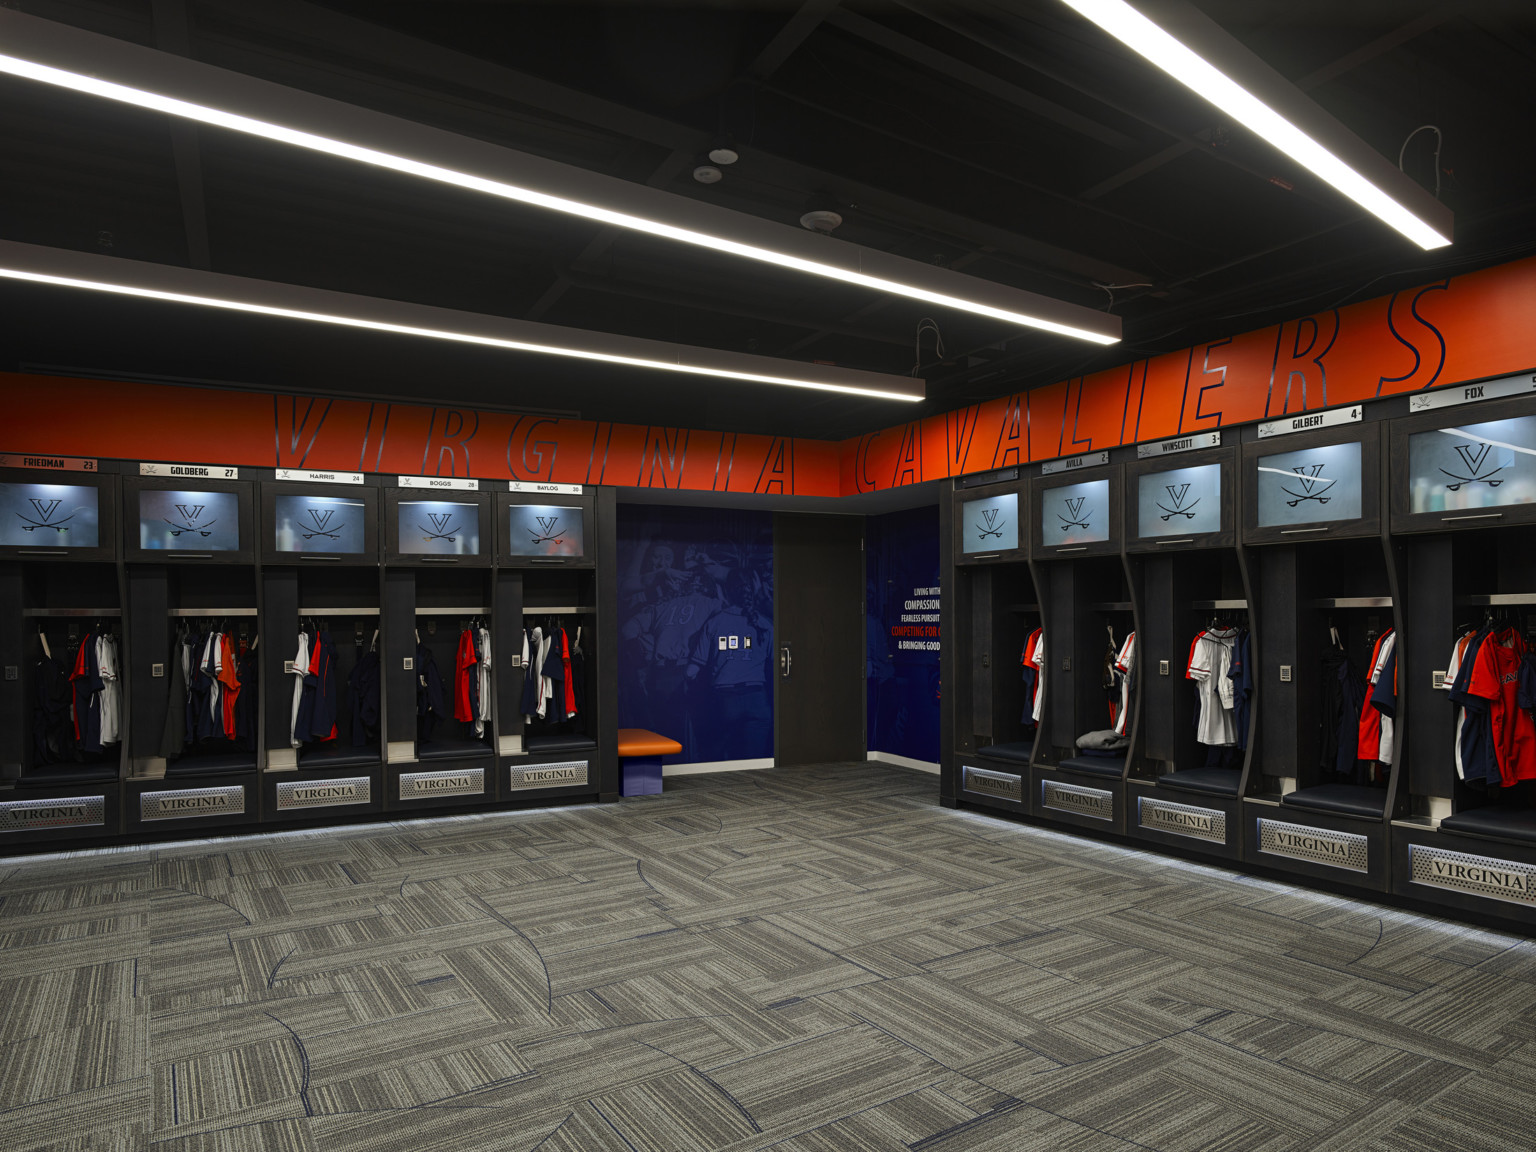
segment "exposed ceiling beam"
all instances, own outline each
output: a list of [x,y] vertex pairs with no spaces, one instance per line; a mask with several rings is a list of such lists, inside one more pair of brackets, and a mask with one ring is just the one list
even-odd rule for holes
[[[1302,91],[1311,91],[1408,42],[1447,20],[1453,13],[1447,6],[1432,10],[1388,33],[1369,42],[1295,81],[1296,87]],[[1180,141],[1082,191],[1082,198],[1090,200],[1096,199],[1145,175],[1182,156],[1195,150],[1194,145]]]
[[[324,65],[284,56],[285,72],[331,90],[339,73],[393,99],[401,83],[346,71],[343,61],[352,58],[386,66],[397,77],[417,76],[461,90],[473,89],[547,113],[552,119],[571,121],[672,150],[699,148],[700,130],[350,16],[301,0],[265,0],[257,6],[242,0],[199,0],[200,7],[218,11],[220,17],[269,39],[274,32],[322,49]],[[1143,273],[1030,236],[754,148],[749,160],[755,176],[784,188],[820,188],[841,199],[901,221],[909,228],[948,233],[965,247],[991,247],[1052,278],[1080,286],[1095,280],[1118,282],[1147,278]],[[223,37],[218,44],[221,60],[257,75],[272,74],[274,54]],[[416,89],[411,95],[418,104],[442,103],[442,115],[453,116],[455,109],[435,91]]]
[[745,70],[746,77],[756,82],[766,79],[782,66],[838,5],[839,0],[805,0]]
[[[168,117],[168,122],[186,237],[188,265],[205,270],[211,269],[211,250],[197,125],[180,119]],[[188,57],[192,56],[188,0],[153,0],[153,19],[157,44],[162,50]]]
[[953,80],[1103,144],[1121,150],[1133,150],[1140,147],[1139,142],[1101,123],[1009,82],[994,74],[959,60],[922,42],[915,40],[874,21],[842,9],[828,17],[828,22],[841,30]]

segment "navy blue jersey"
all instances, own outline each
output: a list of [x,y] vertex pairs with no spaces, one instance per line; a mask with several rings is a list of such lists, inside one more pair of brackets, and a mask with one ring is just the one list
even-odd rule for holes
[[359,657],[348,678],[352,721],[352,745],[361,746],[368,744],[379,723],[380,709],[380,664],[377,652],[370,650]]
[[1251,633],[1245,630],[1240,632],[1236,640],[1228,677],[1232,681],[1236,746],[1240,749],[1246,749],[1250,725],[1251,703],[1254,686],[1254,681],[1251,656]]
[[1469,688],[1480,647],[1494,632],[1493,628],[1485,627],[1478,630],[1468,643],[1449,693],[1451,700],[1466,710],[1461,732],[1460,751],[1463,779],[1468,783],[1481,787],[1491,783],[1501,786],[1502,780],[1497,763],[1492,735],[1490,700],[1471,694]]
[[432,651],[423,644],[418,644],[416,652],[418,735],[420,739],[430,739],[435,732],[438,721],[446,715],[444,700],[443,683]]
[[319,631],[316,637],[311,657],[311,672],[305,679],[306,694],[313,690],[308,737],[324,741],[335,738],[339,703],[339,675],[334,642],[327,631]]

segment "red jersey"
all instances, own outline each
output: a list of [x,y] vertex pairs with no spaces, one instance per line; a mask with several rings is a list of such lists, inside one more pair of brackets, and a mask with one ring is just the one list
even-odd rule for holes
[[477,674],[474,670],[478,660],[475,650],[472,630],[466,629],[461,632],[455,669],[454,686],[454,715],[457,720],[472,722],[476,719],[471,698],[471,676]]
[[1536,779],[1536,723],[1518,704],[1519,672],[1527,646],[1518,631],[1512,628],[1486,639],[1478,650],[1467,693],[1490,701],[1488,716],[1494,755],[1504,787],[1522,780]]

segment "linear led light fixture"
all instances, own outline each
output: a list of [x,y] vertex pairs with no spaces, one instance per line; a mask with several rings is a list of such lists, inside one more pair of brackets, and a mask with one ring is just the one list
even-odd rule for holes
[[1322,179],[1351,200],[1426,250],[1450,245],[1454,233],[1451,211],[1209,18],[1182,0],[1063,0],[1068,6]]
[[924,381],[910,377],[806,363],[485,315],[9,241],[0,241],[0,279],[21,281],[375,331],[733,381],[777,385],[887,400],[914,402],[924,399]]
[[0,7],[0,72],[158,112],[618,227],[1011,323],[1106,345],[1120,340],[1120,319],[1097,310],[969,276],[469,138]]

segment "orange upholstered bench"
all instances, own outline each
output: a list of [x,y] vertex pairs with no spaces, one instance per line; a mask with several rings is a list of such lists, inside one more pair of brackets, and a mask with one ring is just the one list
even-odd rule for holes
[[621,794],[625,796],[655,794],[662,792],[662,760],[664,756],[680,753],[683,747],[679,742],[648,730],[633,728],[620,728],[618,732],[617,749],[621,764]]

